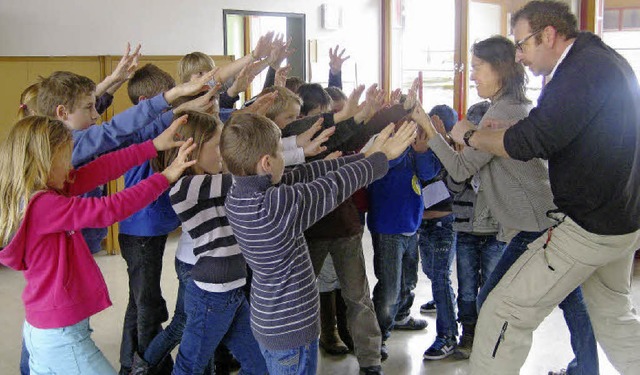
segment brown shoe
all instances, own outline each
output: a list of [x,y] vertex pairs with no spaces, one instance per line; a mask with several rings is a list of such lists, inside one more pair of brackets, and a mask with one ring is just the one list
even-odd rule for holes
[[336,324],[336,314],[335,291],[330,292],[320,293],[320,306],[321,328],[321,333],[319,341],[319,346],[331,355],[343,355],[348,353],[349,349],[340,338],[338,332]]

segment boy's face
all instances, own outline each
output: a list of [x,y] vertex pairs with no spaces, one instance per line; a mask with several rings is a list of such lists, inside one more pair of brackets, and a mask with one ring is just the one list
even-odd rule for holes
[[300,105],[297,103],[290,103],[284,111],[275,116],[274,122],[280,129],[284,129],[287,125],[295,120],[299,117],[300,113]]
[[210,174],[219,174],[222,170],[222,158],[220,154],[219,143],[220,143],[221,131],[220,129],[216,129],[215,133],[211,139],[203,143],[200,150],[197,166],[205,173]]
[[73,130],[83,130],[96,123],[99,117],[95,107],[96,102],[95,95],[95,91],[90,94],[82,94],[76,101],[74,108],[66,109],[65,112],[60,119],[64,122],[66,126]]
[[284,170],[284,162],[283,147],[281,142],[275,155],[271,155],[271,170],[270,172],[272,176],[271,180],[273,184],[277,184],[281,181]]

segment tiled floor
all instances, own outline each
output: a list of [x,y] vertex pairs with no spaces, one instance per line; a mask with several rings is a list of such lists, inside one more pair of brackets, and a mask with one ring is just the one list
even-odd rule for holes
[[[428,329],[417,333],[411,332],[394,332],[388,343],[391,357],[382,365],[387,375],[430,374],[459,375],[468,373],[468,362],[449,359],[428,362],[422,360],[422,354],[435,338],[435,316],[426,315],[429,325]],[[91,321],[94,331],[93,338],[114,366],[118,368],[118,356],[122,322],[128,294],[127,277],[124,260],[119,256],[110,256],[100,253],[96,259],[102,270],[110,290],[113,306],[93,317]],[[0,321],[0,375],[17,374],[20,349],[21,330],[24,314],[20,295],[25,282],[21,274],[6,268],[0,268],[0,299],[2,303]],[[524,375],[537,375],[546,374],[548,370],[564,368],[572,356],[568,332],[560,311],[556,309],[543,323],[535,333],[532,350],[521,372]],[[171,311],[175,303],[175,296],[177,285],[173,264],[173,259],[177,236],[173,236],[168,244],[164,263],[165,267],[162,282],[165,298]],[[354,356],[328,357],[322,352],[318,374],[358,374],[358,365]],[[420,272],[419,284],[415,291],[417,298],[413,309],[418,316],[419,305],[431,298],[430,284],[426,277]],[[374,283],[370,237],[365,233],[364,244],[371,287]],[[640,307],[640,266],[636,265],[633,296],[635,305]],[[602,375],[617,374],[601,351],[600,366]]]

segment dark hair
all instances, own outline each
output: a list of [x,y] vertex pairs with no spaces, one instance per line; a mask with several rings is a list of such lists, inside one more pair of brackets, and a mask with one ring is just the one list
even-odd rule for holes
[[138,104],[140,95],[150,98],[176,86],[175,80],[171,76],[171,75],[153,64],[147,64],[136,71],[130,79],[128,83],[128,95],[133,105]]
[[322,87],[320,84],[314,83],[308,83],[301,85],[298,89],[298,94],[302,100],[303,104],[301,108],[301,114],[305,116],[309,113],[315,109],[319,107],[330,107],[331,103],[331,98]]
[[477,42],[472,46],[471,51],[474,56],[490,64],[492,70],[498,74],[501,87],[496,95],[496,98],[507,95],[515,98],[518,102],[525,103],[531,102],[526,97],[526,89],[527,77],[523,65],[515,61],[516,50],[514,43],[510,40],[502,36],[494,36],[487,39]]
[[331,86],[324,89],[333,101],[339,101],[343,100],[346,101],[347,97],[341,89],[337,87]]
[[454,109],[447,105],[441,104],[443,105],[437,105],[433,107],[429,113],[429,116],[437,115],[443,122],[447,132],[450,132],[453,127],[456,123],[458,119],[458,113]]
[[[514,27],[519,20],[528,20],[531,31],[533,32],[544,29],[547,26],[553,26],[558,34],[563,35],[568,39],[576,38],[578,34],[578,29],[576,16],[571,11],[569,7],[566,3],[558,1],[546,1],[532,1],[528,3],[514,14],[511,19],[511,26]],[[535,38],[537,44],[541,43],[542,38],[539,33]]]
[[285,87],[295,93],[297,93],[298,89],[304,82],[301,78],[297,77],[293,76],[295,77],[290,77],[286,79]]
[[481,102],[474,104],[468,108],[466,116],[467,120],[478,126],[481,120],[484,116],[488,110],[490,106],[490,102],[485,100]]

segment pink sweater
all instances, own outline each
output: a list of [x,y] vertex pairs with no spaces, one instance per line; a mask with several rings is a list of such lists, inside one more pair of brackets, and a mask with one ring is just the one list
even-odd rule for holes
[[80,232],[84,228],[99,228],[108,226],[129,216],[157,199],[169,186],[168,180],[162,175],[157,173],[136,185],[111,196],[99,198],[76,197],[118,177],[131,168],[157,155],[152,142],[148,141],[103,156],[71,173],[73,183],[66,184],[64,194],[51,190],[37,192],[30,201],[19,229],[7,246],[0,251],[0,262],[12,268],[23,271],[27,282],[22,297],[25,305],[26,319],[31,325],[42,329],[63,327],[75,324],[108,307],[111,303],[105,281]]

